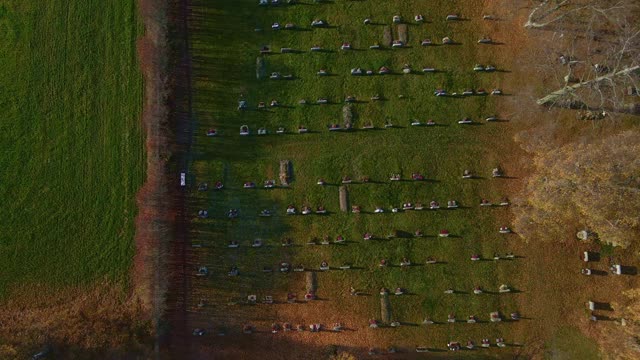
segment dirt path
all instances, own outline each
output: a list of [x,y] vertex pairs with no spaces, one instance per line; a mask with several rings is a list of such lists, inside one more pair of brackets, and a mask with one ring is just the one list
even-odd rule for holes
[[169,279],[166,316],[169,332],[163,342],[161,358],[180,359],[191,359],[190,348],[190,330],[188,326],[187,307],[188,309],[191,270],[190,266],[189,217],[185,189],[179,187],[177,174],[182,171],[187,172],[189,167],[192,138],[192,113],[191,78],[192,74],[188,27],[189,5],[189,0],[180,0],[171,3],[170,14],[175,30],[172,38],[178,44],[173,48],[175,60],[173,79],[175,85],[173,101],[173,112],[171,121],[174,125],[175,133],[175,149],[174,154],[176,179],[172,196],[175,218],[174,239],[170,246],[170,258],[168,266]]

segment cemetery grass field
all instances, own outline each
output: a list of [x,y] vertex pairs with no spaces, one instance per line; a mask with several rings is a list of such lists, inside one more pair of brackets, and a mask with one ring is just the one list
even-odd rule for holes
[[[498,226],[510,224],[507,207],[479,208],[481,197],[495,202],[508,195],[510,178],[492,179],[490,169],[500,166],[509,174],[509,155],[500,142],[509,124],[505,122],[486,123],[483,119],[497,111],[500,96],[437,97],[432,94],[437,87],[451,91],[499,87],[510,72],[497,62],[500,45],[484,46],[476,43],[491,24],[482,21],[482,2],[345,1],[262,8],[253,1],[219,2],[193,1],[190,41],[193,60],[194,140],[189,179],[193,219],[191,239],[198,262],[211,270],[207,279],[195,279],[189,304],[194,308],[201,298],[210,304],[192,315],[192,324],[208,328],[228,328],[230,333],[239,332],[242,322],[266,329],[274,322],[308,323],[320,322],[327,326],[340,321],[357,332],[343,338],[330,335],[326,343],[347,344],[355,348],[422,345],[442,349],[448,340],[459,341],[504,338],[508,343],[517,342],[522,325],[506,321],[496,324],[488,322],[490,311],[500,311],[505,318],[518,309],[518,299],[527,293],[497,294],[498,287],[505,283],[517,290],[520,284],[512,282],[519,259],[493,261],[493,253],[506,254],[517,235],[498,235]],[[318,301],[309,304],[251,307],[227,305],[230,299],[246,299],[247,294],[272,295],[281,302],[289,291],[303,296],[306,284],[302,274],[262,273],[263,265],[275,268],[281,260],[316,270],[323,259],[334,269],[348,261],[354,268],[318,273]],[[368,318],[380,319],[379,289],[405,287],[410,295],[391,297],[392,317],[406,325],[396,329],[367,329]],[[392,26],[393,15],[401,15],[409,30],[407,48],[370,50],[369,45],[383,40],[383,25]],[[328,124],[341,123],[345,96],[356,95],[354,131],[328,132]],[[390,206],[436,200],[444,207],[453,198],[462,208],[391,213]],[[262,45],[269,45],[274,53],[265,57],[266,73],[293,74],[294,80],[256,79],[256,58]],[[292,179],[290,188],[262,189],[263,180],[278,179],[280,159],[292,161]],[[348,187],[350,204],[362,206],[362,214],[339,212],[338,185],[343,175],[355,179]],[[285,216],[288,204],[327,207],[329,215]],[[308,239],[343,235],[348,241],[341,245],[306,245]],[[384,238],[392,230],[423,231],[426,237]],[[198,192],[196,183],[222,181],[226,187],[220,191]],[[450,36],[457,44],[420,47],[420,38],[430,38],[439,45],[443,36]],[[470,314],[479,317],[481,324],[445,323],[451,312],[463,323]],[[495,65],[500,70],[492,73],[473,73],[475,63]],[[438,127],[410,127],[410,119],[435,120]],[[271,31],[272,22],[295,23],[299,29]],[[374,69],[376,76],[349,76],[350,68]],[[280,107],[256,111],[258,101],[279,100]],[[440,324],[426,330],[420,323],[427,315]],[[328,28],[312,28],[309,23],[316,18],[328,21]],[[225,215],[230,208],[239,208],[240,218],[230,221]],[[415,265],[403,271],[398,264],[405,255]],[[241,93],[248,102],[248,111],[236,110]],[[231,265],[237,265],[241,275],[231,279],[226,273]],[[472,169],[479,178],[462,180],[463,169]],[[421,172],[428,181],[411,182],[411,172]],[[444,21],[448,13],[461,13],[462,21]],[[282,249],[280,240],[289,236],[296,245]],[[254,238],[264,239],[266,245],[257,249],[250,246]],[[349,286],[365,292],[368,296],[349,296]],[[262,208],[275,211],[271,218],[257,217]],[[251,136],[239,136],[240,125],[249,125]],[[380,66],[389,66],[394,74],[376,75]],[[391,173],[402,173],[403,182],[389,182]],[[457,125],[464,116],[473,118],[475,125]],[[381,269],[376,265],[383,257],[394,266]],[[423,75],[423,66],[432,66],[442,71]],[[428,21],[417,25],[412,17],[422,13]],[[209,219],[196,218],[199,209],[208,209]],[[281,46],[296,49],[299,53],[279,54]],[[245,181],[255,181],[257,189],[241,189]],[[371,232],[379,239],[363,242],[363,233]],[[509,354],[514,348],[499,351],[495,347],[486,354]],[[308,51],[315,43],[328,50],[318,53]],[[227,249],[230,239],[240,241],[239,249]],[[469,259],[474,252],[489,260],[473,262]],[[402,74],[403,64],[411,64],[414,74]],[[440,229],[449,229],[450,238],[437,238]],[[204,136],[209,128],[217,128],[219,137]],[[487,293],[474,296],[473,286],[481,286]],[[343,41],[350,42],[354,50],[339,50]],[[331,75],[319,78],[315,73],[324,67]],[[308,134],[296,134],[299,124],[309,128]],[[372,214],[376,204],[385,208],[385,214]],[[329,99],[329,105],[314,104],[320,96]],[[270,135],[257,136],[259,127],[267,127]],[[430,255],[443,263],[424,265]],[[371,121],[376,129],[361,130],[363,123]],[[396,126],[388,130],[382,126],[387,118]],[[358,183],[361,176],[370,176],[371,183]],[[274,134],[279,126],[286,127],[287,134]],[[317,178],[324,178],[328,186],[316,185]],[[447,288],[454,288],[459,294],[443,294]],[[364,17],[371,17],[373,24],[363,25]],[[378,93],[384,101],[369,100]],[[308,105],[298,105],[299,99],[306,99]]]
[[[106,350],[146,353],[152,337],[157,335],[155,351],[167,351],[176,358],[236,359],[245,357],[325,359],[343,350],[361,359],[372,346],[379,355],[394,346],[401,353],[398,358],[430,357],[495,358],[536,357],[599,358],[591,326],[585,335],[585,300],[603,298],[625,286],[624,279],[597,283],[577,274],[584,262],[573,255],[584,250],[582,243],[533,244],[515,234],[498,234],[499,226],[511,226],[512,214],[508,206],[479,207],[482,198],[495,202],[517,195],[531,165],[513,140],[518,127],[510,118],[514,107],[531,101],[524,85],[536,72],[527,58],[519,57],[521,30],[523,12],[510,1],[454,0],[422,1],[338,0],[260,7],[257,0],[189,0],[167,3],[170,19],[163,19],[161,2],[146,8],[150,30],[167,33],[171,60],[164,70],[164,48],[149,52],[142,62],[153,61],[151,82],[169,76],[166,88],[150,82],[149,108],[160,113],[171,107],[168,123],[158,114],[159,126],[176,125],[182,131],[183,110],[189,106],[191,131],[156,134],[175,140],[174,157],[148,155],[172,171],[169,181],[178,196],[165,198],[168,208],[158,217],[179,225],[160,229],[174,235],[171,255],[153,246],[155,271],[154,321],[150,321],[131,289],[130,275],[142,275],[133,268],[136,196],[145,176],[145,137],[140,127],[144,88],[135,46],[143,31],[136,0],[88,1],[6,1],[0,4],[1,105],[4,111],[0,126],[0,296],[4,311],[0,311],[0,354],[31,354],[51,343],[54,351],[91,357]],[[404,296],[389,295],[391,319],[402,324],[395,329],[382,322],[379,289],[405,289]],[[397,40],[399,28],[391,16],[400,15],[408,30],[408,45],[398,50],[384,44],[385,26]],[[435,97],[437,88],[460,93],[463,89],[502,88],[504,95]],[[346,96],[355,96],[352,131],[328,131],[329,124],[342,124]],[[446,342],[473,340],[478,348],[483,337],[490,339],[492,347],[448,354]],[[290,186],[263,189],[263,180],[278,180],[281,160],[291,161]],[[340,212],[339,189],[342,177],[348,176],[349,206],[361,206],[362,213]],[[312,271],[317,275],[317,300],[302,302],[307,286],[305,276]],[[305,324],[306,332],[269,332],[272,323]],[[247,295],[274,296],[275,304],[246,305]],[[311,239],[345,237],[343,244],[307,245]],[[280,262],[305,266],[306,272],[279,273]],[[406,202],[423,204],[426,210],[390,212]],[[303,206],[327,208],[328,215],[300,215]],[[188,212],[188,250],[183,249],[183,204]],[[271,30],[273,22],[296,24],[295,30]],[[495,72],[473,72],[474,64],[495,65]],[[436,126],[410,126],[411,119],[436,121]],[[256,79],[256,58],[263,60],[265,77]],[[349,70],[358,67],[376,74],[351,77]],[[177,171],[187,171],[187,187],[179,188]],[[270,72],[294,76],[291,80],[269,80]],[[517,110],[525,121],[536,120],[526,107]],[[166,104],[155,103],[165,90],[173,91]],[[491,46],[476,43],[484,34],[495,38]],[[184,169],[182,149],[193,133]],[[493,179],[490,171],[499,166],[507,176]],[[489,312],[499,311],[502,322],[489,322]],[[312,28],[314,18],[329,22],[325,28]],[[286,294],[296,293],[300,302],[286,304]],[[499,13],[495,21],[482,20],[486,11]],[[494,260],[494,254],[515,253],[515,258]],[[312,323],[324,325],[319,334],[307,331]],[[461,179],[465,168],[474,171],[475,179]],[[381,321],[381,328],[369,329],[369,318]],[[250,323],[255,333],[245,336],[240,329]],[[439,201],[441,210],[427,210],[431,200]],[[446,210],[447,200],[456,200],[461,207]],[[295,205],[298,215],[284,215],[288,205]],[[238,219],[227,218],[228,209],[239,209]],[[427,346],[431,354],[416,354],[416,346]],[[377,75],[380,66],[388,66],[393,74]],[[461,14],[459,21],[445,21],[446,14]],[[239,136],[241,125],[249,126],[250,136]],[[413,263],[407,269],[398,265],[405,256]],[[261,56],[258,50],[266,44],[273,53]],[[424,175],[425,181],[411,181],[412,172]],[[456,123],[467,116],[475,122],[469,126]],[[238,266],[240,276],[226,275],[232,266]],[[237,110],[239,99],[247,100],[247,110]],[[511,293],[498,293],[501,283],[510,286]],[[264,208],[274,213],[270,218],[257,216]],[[504,338],[507,347],[498,349],[495,338]],[[256,182],[256,189],[243,189],[243,182]],[[470,314],[478,317],[478,324],[465,323]],[[424,37],[434,41],[428,48],[419,44]],[[334,323],[342,323],[344,331],[330,331]],[[319,271],[320,262],[327,261],[331,270]],[[293,239],[293,247],[280,246],[285,238]],[[209,191],[197,191],[201,182],[209,183]],[[510,321],[511,312],[520,312],[522,319]],[[402,181],[389,181],[390,174],[401,174]],[[264,246],[251,248],[254,239],[262,239]],[[238,249],[227,248],[230,240],[241,243]],[[437,234],[445,228],[452,234],[445,239]],[[426,22],[418,24],[412,18],[424,14]],[[412,66],[412,74],[402,74],[404,64]],[[444,36],[452,37],[452,45],[441,45]],[[294,48],[294,53],[280,54],[281,47]],[[213,190],[216,180],[225,184],[223,190]],[[326,49],[320,53],[309,51],[316,44]],[[208,129],[217,129],[217,137],[205,136]],[[349,42],[354,49],[340,50],[341,43]],[[422,73],[422,67],[435,67],[435,73]],[[376,205],[385,208],[384,214],[373,214]],[[447,315],[455,313],[456,323],[447,323]],[[310,132],[298,135],[297,127],[305,126]],[[208,210],[208,218],[198,218],[199,210]],[[363,241],[363,233],[372,233],[375,239]],[[478,296],[472,292],[477,285],[485,291]],[[425,264],[427,257],[436,258],[438,264]],[[258,128],[267,128],[269,135],[258,135]],[[315,73],[322,68],[330,74],[320,77]],[[148,32],[146,40],[152,41],[158,33]],[[326,98],[329,104],[316,104],[317,98]],[[208,276],[196,275],[206,265]],[[423,326],[425,317],[437,323]],[[501,121],[484,121],[495,114]],[[383,49],[369,49],[377,41]],[[469,260],[476,253],[482,261]],[[352,297],[350,287],[361,293]],[[276,99],[281,106],[268,107]]]
[[0,100],[3,110],[3,119],[0,123],[0,200],[2,204],[0,212],[0,258],[0,298],[8,295],[17,285],[28,289],[35,284],[45,285],[39,289],[84,285],[102,279],[126,284],[134,250],[133,242],[136,192],[142,182],[144,174],[143,137],[139,123],[143,92],[134,43],[141,32],[134,0],[106,1],[91,0],[66,2],[44,1],[12,1],[0,3],[0,55],[3,59],[0,75],[2,86]]

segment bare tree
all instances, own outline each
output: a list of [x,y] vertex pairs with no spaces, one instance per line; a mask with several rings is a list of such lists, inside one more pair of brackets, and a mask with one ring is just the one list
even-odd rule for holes
[[637,94],[639,86],[638,82],[640,71],[640,26],[637,21],[640,14],[640,4],[633,0],[542,0],[535,3],[524,26],[525,28],[552,31],[547,44],[543,47],[546,52],[548,61],[540,66],[545,74],[553,76],[558,84],[558,89],[539,99],[537,103],[541,105],[580,108],[590,111],[582,113],[585,118],[602,118],[610,112],[637,112],[636,104],[629,100],[629,94]]
[[576,6],[575,1],[569,0],[542,0],[532,9],[524,26],[526,28],[544,28],[571,15],[583,9],[583,6]]
[[542,228],[555,242],[559,234],[569,237],[576,229],[567,229],[568,224],[577,225],[582,228],[587,228],[598,234],[602,242],[624,247],[637,244],[637,236],[640,224],[637,214],[640,207],[640,179],[636,175],[640,162],[636,155],[640,150],[640,139],[633,129],[618,134],[591,141],[571,143],[548,151],[542,151],[535,154],[534,158],[535,172],[528,180],[514,210],[516,217],[514,224],[517,232],[526,238],[539,239],[538,234]]

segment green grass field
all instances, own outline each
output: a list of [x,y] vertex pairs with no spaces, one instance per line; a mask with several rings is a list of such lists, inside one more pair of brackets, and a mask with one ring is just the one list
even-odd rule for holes
[[591,359],[596,360],[602,358],[597,347],[592,340],[586,337],[574,328],[565,327],[567,328],[559,328],[553,335],[553,339],[548,342],[545,347],[545,358],[550,359],[573,359],[577,358],[584,359]]
[[[469,261],[473,252],[488,257],[509,251],[508,240],[496,231],[509,214],[505,208],[479,209],[480,198],[500,199],[508,181],[491,179],[490,171],[509,155],[497,153],[495,145],[502,134],[501,122],[462,127],[455,122],[466,115],[477,121],[495,112],[497,97],[436,98],[432,90],[441,87],[453,92],[469,87],[490,89],[500,85],[506,73],[473,73],[474,63],[490,64],[496,47],[476,45],[482,27],[481,2],[347,1],[264,8],[252,0],[231,3],[195,1],[191,38],[194,62],[194,97],[196,132],[192,166],[193,182],[222,180],[226,187],[223,191],[193,192],[192,212],[208,208],[211,218],[194,220],[193,242],[206,246],[200,252],[204,263],[214,271],[207,282],[196,285],[193,302],[202,297],[217,298],[216,304],[202,318],[212,327],[242,318],[257,322],[244,310],[223,305],[229,297],[241,297],[251,293],[272,294],[282,299],[288,290],[303,294],[305,281],[298,275],[262,274],[261,267],[286,261],[316,269],[323,259],[336,267],[347,261],[359,269],[319,273],[319,296],[328,298],[339,315],[347,308],[356,328],[366,327],[367,318],[380,318],[378,288],[402,286],[415,295],[391,299],[395,319],[418,325],[427,315],[442,323],[451,312],[461,320],[474,313],[486,322],[490,311],[500,310],[505,316],[516,309],[514,294],[474,296],[472,290],[476,284],[494,292],[517,268],[517,261]],[[387,333],[389,343],[443,347],[446,341],[503,337],[509,340],[510,323],[485,323],[472,326],[461,324],[435,326],[426,340],[424,328],[408,326]],[[362,25],[365,16],[388,26],[396,13],[409,23],[409,48],[369,50],[369,45],[382,41],[383,25]],[[351,203],[370,213],[377,204],[386,208],[387,214],[348,214],[339,212],[337,184],[343,176],[369,176],[374,183],[349,185]],[[406,201],[427,203],[434,199],[443,204],[453,198],[461,203],[462,209],[390,214],[389,207]],[[333,133],[326,129],[330,123],[342,123],[342,102],[347,95],[357,95],[355,131]],[[275,71],[296,76],[294,81],[257,80],[255,64],[260,46],[269,44],[276,54],[266,56],[267,73]],[[262,180],[278,178],[278,162],[284,158],[293,162],[293,181],[289,189],[261,190]],[[410,232],[421,229],[428,237],[363,242],[362,235],[367,231],[381,237],[395,229]],[[287,204],[325,206],[331,215],[284,216]],[[354,77],[348,71],[356,66],[376,70],[382,65],[392,68],[394,75]],[[346,245],[305,246],[309,238],[340,235],[350,240]],[[389,183],[389,174],[398,172],[406,179],[414,172],[422,172],[430,181]],[[428,37],[439,43],[443,36],[451,36],[459,45],[422,48],[418,40]],[[408,125],[411,118],[436,120],[442,126],[413,128]],[[277,99],[283,107],[256,112],[256,102]],[[292,31],[271,31],[270,24],[292,22],[303,29]],[[350,285],[375,295],[354,300],[347,293]],[[420,266],[403,271],[397,266],[404,255]],[[238,112],[235,107],[241,93],[248,100],[250,111]],[[312,29],[309,25],[315,17],[329,21],[330,28]],[[233,263],[238,265],[243,276],[228,279],[226,272]],[[476,170],[482,179],[461,180],[465,168]],[[239,208],[240,218],[230,222],[224,215],[229,208]],[[461,12],[466,21],[445,22],[446,14]],[[253,250],[249,245],[254,238],[264,238],[268,246]],[[434,66],[444,72],[424,75],[418,71],[424,66]],[[297,246],[281,249],[280,239],[291,236]],[[384,257],[397,267],[380,270],[376,263]],[[435,256],[446,264],[423,266],[426,257]],[[258,211],[267,208],[276,212],[273,218],[258,218]],[[443,239],[434,236],[444,227],[457,236]],[[239,126],[248,124],[254,135],[240,137]],[[401,69],[406,62],[419,72],[403,76]],[[243,181],[255,181],[260,189],[242,190]],[[331,51],[315,54],[308,50],[315,43]],[[220,137],[205,138],[206,129],[217,127]],[[358,130],[367,120],[375,123],[377,130]],[[295,54],[279,54],[280,46],[301,50]],[[427,23],[414,24],[413,15],[425,14]],[[242,243],[239,249],[225,248],[231,238]],[[349,41],[356,50],[340,51],[341,42]],[[381,129],[385,119],[390,119],[399,128]],[[265,127],[273,134],[266,136],[255,135],[258,127]],[[294,132],[299,124],[312,131],[301,136]],[[326,68],[334,76],[316,77],[319,68]],[[368,99],[376,93],[387,99],[375,103]],[[318,97],[329,98],[331,104],[315,105]],[[278,126],[286,127],[290,134],[275,135]],[[444,295],[449,286],[465,294]],[[331,186],[316,186],[317,178],[324,178]],[[273,314],[267,321],[286,321]],[[302,98],[313,104],[298,105]]]
[[5,296],[13,285],[27,286],[37,283],[54,287],[85,284],[104,277],[116,281],[126,281],[133,254],[135,194],[143,179],[144,163],[143,136],[139,122],[142,102],[142,79],[136,59],[135,42],[141,31],[134,0],[105,1],[93,0],[64,2],[48,1],[10,1],[0,1],[0,56],[3,60],[0,69],[2,119],[0,123],[0,229],[0,296]]

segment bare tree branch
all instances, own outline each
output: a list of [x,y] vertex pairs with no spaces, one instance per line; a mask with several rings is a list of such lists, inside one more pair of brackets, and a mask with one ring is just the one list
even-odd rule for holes
[[556,101],[565,96],[574,94],[576,90],[586,86],[590,86],[604,81],[612,81],[615,77],[628,75],[639,70],[640,70],[640,65],[637,65],[630,68],[626,68],[617,72],[612,73],[602,76],[598,77],[594,79],[568,86],[562,89],[557,90],[542,98],[537,100],[537,104],[542,105],[549,105],[556,102]]
[[640,57],[640,25],[637,20],[640,16],[640,3],[634,0],[537,0],[537,5],[531,10],[525,28],[542,29],[553,23],[553,34],[545,45],[541,46],[547,56],[547,63],[538,65],[545,80],[555,79],[558,85],[556,90],[537,100],[538,104],[549,106],[574,107],[601,110],[595,113],[638,111],[638,102],[626,94],[638,92]]
[[[573,12],[581,10],[583,8],[579,8],[557,14],[559,10],[572,5],[571,0],[564,0],[560,1],[553,6],[549,6],[554,2],[550,0],[545,0],[533,9],[529,15],[527,21],[524,26],[526,28],[543,28],[551,24],[564,18]],[[550,15],[556,15],[554,16],[549,19]]]

